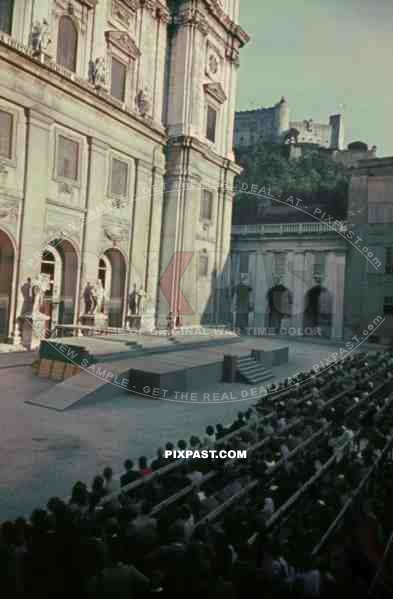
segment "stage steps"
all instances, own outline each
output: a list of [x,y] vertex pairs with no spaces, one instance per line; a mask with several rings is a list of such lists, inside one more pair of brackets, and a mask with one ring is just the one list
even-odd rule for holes
[[238,358],[237,374],[239,379],[244,381],[250,384],[258,384],[265,381],[269,380],[273,378],[273,374],[271,370],[266,368],[263,363],[258,361],[250,355],[242,356]]

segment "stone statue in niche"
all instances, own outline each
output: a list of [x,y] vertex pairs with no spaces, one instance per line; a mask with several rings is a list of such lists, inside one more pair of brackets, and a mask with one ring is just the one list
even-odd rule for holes
[[147,87],[143,88],[138,93],[136,100],[137,106],[139,111],[142,116],[146,116],[149,114],[151,106],[149,95]]
[[40,55],[46,51],[51,41],[49,29],[49,25],[45,18],[42,23],[36,20],[32,28],[31,35],[31,46],[33,51],[35,55]]

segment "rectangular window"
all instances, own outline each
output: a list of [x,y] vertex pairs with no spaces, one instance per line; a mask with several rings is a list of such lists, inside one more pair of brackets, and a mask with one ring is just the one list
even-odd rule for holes
[[388,274],[393,274],[393,246],[389,246],[385,248],[385,273]]
[[213,193],[208,190],[203,190],[202,194],[200,210],[200,219],[203,220],[211,221],[212,217],[213,197]]
[[206,138],[210,141],[214,143],[216,140],[217,115],[217,111],[209,105],[207,107],[206,136]]
[[114,158],[112,159],[111,182],[111,195],[120,196],[127,196],[128,169],[128,164],[125,162]]
[[123,63],[112,57],[111,68],[111,95],[121,101],[124,101],[125,97],[126,78],[127,68]]
[[384,315],[393,315],[393,296],[385,296],[384,299],[384,304],[383,309]]
[[78,142],[69,139],[61,135],[58,137],[58,148],[57,171],[57,175],[60,177],[74,180],[78,180],[78,170],[79,148]]
[[12,26],[13,10],[14,0],[0,0],[0,31],[4,32],[11,35],[12,31]]
[[12,156],[12,146],[13,124],[13,116],[6,112],[0,110],[0,157],[10,159]]
[[199,256],[199,276],[202,277],[207,277],[208,275],[208,256],[204,254],[203,254]]

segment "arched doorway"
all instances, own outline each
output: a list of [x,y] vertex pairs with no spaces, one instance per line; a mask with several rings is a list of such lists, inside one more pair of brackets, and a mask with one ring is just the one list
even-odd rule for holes
[[235,287],[233,296],[232,305],[232,311],[234,315],[234,327],[238,328],[243,330],[249,326],[249,314],[252,307],[252,288],[246,284],[242,283]]
[[56,324],[73,324],[75,311],[75,301],[77,284],[78,268],[78,261],[76,252],[72,244],[67,240],[58,241],[54,239],[43,251],[41,263],[41,274],[48,275],[50,284],[48,289],[45,293],[43,301],[40,310],[49,317],[47,328],[49,330]]
[[104,307],[106,303],[107,308],[103,307],[108,317],[108,326],[121,328],[123,325],[123,314],[126,274],[126,267],[125,260],[122,254],[118,249],[113,248],[106,251],[99,261],[98,277],[101,281],[105,290]]
[[0,230],[0,337],[7,337],[9,334],[9,324],[11,301],[12,282],[14,262],[14,248],[10,237],[2,230]]
[[[324,287],[318,284],[316,285],[307,292],[305,298],[305,304],[306,308],[304,314],[304,319],[303,328],[321,328],[320,334],[324,337],[331,337],[332,317],[332,300],[330,292]],[[315,334],[319,334],[316,331]]]
[[112,266],[108,256],[104,255],[99,259],[98,274],[98,278],[101,282],[103,290],[103,300],[100,311],[103,313],[107,313],[111,293],[112,273]]
[[268,324],[269,322],[269,328],[273,328],[276,334],[280,333],[283,318],[288,318],[291,314],[293,299],[293,293],[280,283],[275,285],[268,291],[267,298],[269,313]]

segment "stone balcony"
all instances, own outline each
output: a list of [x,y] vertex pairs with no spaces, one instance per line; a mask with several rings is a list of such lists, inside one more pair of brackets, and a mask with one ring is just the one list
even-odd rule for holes
[[305,223],[292,223],[254,224],[232,225],[232,237],[247,236],[255,237],[274,236],[289,236],[326,234],[347,231],[347,223],[343,221],[339,222],[338,221],[330,223],[317,222]]

